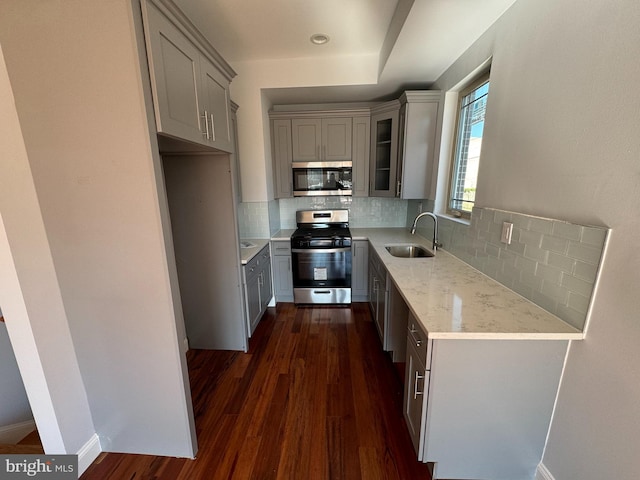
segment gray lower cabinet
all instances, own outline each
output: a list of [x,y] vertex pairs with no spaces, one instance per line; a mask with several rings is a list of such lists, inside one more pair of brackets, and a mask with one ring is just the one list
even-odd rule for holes
[[274,293],[276,302],[293,302],[293,288],[291,250],[290,239],[280,241],[276,240],[271,242],[273,255],[272,259],[273,265],[273,277]]
[[403,414],[415,449],[418,454],[418,458],[422,459],[419,453],[423,451],[423,445],[425,438],[422,434],[424,428],[423,422],[427,416],[422,414],[426,412],[428,397],[429,377],[430,373],[427,367],[427,336],[418,325],[413,316],[409,313],[406,346],[405,388]]
[[373,318],[381,340],[383,350],[388,351],[388,347],[386,339],[386,319],[388,291],[387,288],[387,274],[386,269],[373,249],[371,249],[369,253],[368,278],[369,278],[369,302]]
[[431,339],[414,318],[409,314],[406,353],[406,374],[403,407],[403,413],[419,460],[433,464],[433,478],[477,478],[503,480],[532,480],[536,474],[536,469],[542,455],[557,393],[568,344],[567,340],[543,340]]
[[369,300],[368,283],[368,240],[354,240],[352,243],[352,272],[351,277],[352,301],[357,302],[365,302]]
[[245,265],[243,271],[244,277],[245,301],[248,335],[251,336],[265,311],[272,297],[271,265],[270,256],[269,245],[267,245]]

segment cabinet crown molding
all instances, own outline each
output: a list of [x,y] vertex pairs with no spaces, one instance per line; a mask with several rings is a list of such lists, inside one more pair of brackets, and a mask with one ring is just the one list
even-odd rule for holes
[[416,90],[412,91],[407,91],[403,92],[399,99],[401,103],[409,103],[428,102],[439,101],[442,96],[442,92],[439,90],[432,90],[428,91],[420,90]]
[[269,116],[271,119],[308,118],[325,118],[369,116],[371,111],[370,107],[346,108],[327,109],[319,108],[312,108],[317,106],[306,105],[303,107],[311,107],[311,109],[298,110],[294,108],[292,109],[280,110],[281,106],[274,106],[272,110],[269,111]]
[[144,2],[152,4],[162,12],[201,52],[210,61],[215,65],[228,81],[231,81],[237,74],[209,41],[198,29],[193,23],[175,3],[171,0],[141,0]]

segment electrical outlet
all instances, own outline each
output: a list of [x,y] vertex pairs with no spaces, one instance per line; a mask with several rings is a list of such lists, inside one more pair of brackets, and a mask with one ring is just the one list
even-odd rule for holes
[[503,222],[502,232],[501,237],[501,242],[507,244],[507,245],[511,243],[512,234],[513,228],[513,223],[507,222]]

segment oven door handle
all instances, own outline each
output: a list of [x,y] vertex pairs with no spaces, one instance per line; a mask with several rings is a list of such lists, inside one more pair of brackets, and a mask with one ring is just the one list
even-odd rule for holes
[[292,249],[291,252],[294,253],[306,253],[310,254],[317,253],[342,253],[351,251],[351,247],[339,248],[326,249],[320,248],[316,248],[310,247],[312,248],[300,249]]

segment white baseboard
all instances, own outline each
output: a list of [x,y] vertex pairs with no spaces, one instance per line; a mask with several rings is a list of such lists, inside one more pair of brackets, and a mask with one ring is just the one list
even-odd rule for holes
[[0,428],[0,444],[15,444],[21,440],[31,432],[36,429],[36,423],[32,420],[27,421],[1,427]]
[[78,478],[89,467],[102,451],[98,435],[94,434],[77,453],[78,457]]
[[539,463],[536,473],[535,480],[555,480],[553,476],[543,463]]

